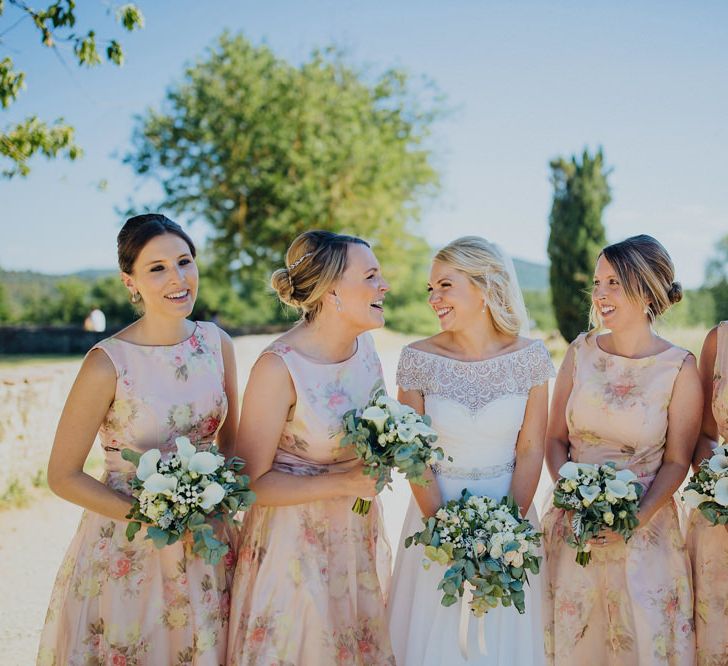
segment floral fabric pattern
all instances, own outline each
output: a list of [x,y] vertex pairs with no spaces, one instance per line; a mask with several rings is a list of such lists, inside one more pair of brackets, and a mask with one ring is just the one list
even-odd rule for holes
[[[728,666],[728,574],[728,532],[723,526],[712,526],[698,510],[692,510],[689,518],[687,541],[691,559],[695,600],[695,620],[697,644],[698,666]],[[711,404],[720,437],[726,442],[728,435],[728,322],[720,322],[717,333],[717,351],[714,372]]]
[[[545,609],[546,654],[557,665],[588,664],[616,666],[646,664],[693,665],[695,644],[690,566],[674,502],[669,503],[658,511],[648,525],[638,529],[629,542],[593,549],[591,562],[584,568],[575,562],[575,552],[564,540],[572,530],[564,511],[550,506],[542,521],[547,562],[547,591]],[[688,352],[676,347],[644,359],[625,358],[603,352],[595,339],[587,340],[583,334],[573,344],[575,351],[573,386],[566,408],[571,460],[593,464],[613,460],[619,468],[630,468],[648,488],[661,466],[667,431],[667,413],[674,382]]]
[[[56,578],[41,638],[37,663],[43,666],[155,666],[162,663],[177,666],[217,666],[224,662],[234,557],[233,553],[215,568],[191,553],[191,544],[183,540],[158,551],[141,533],[130,543],[125,536],[126,524],[86,510]],[[133,467],[121,458],[120,449],[128,447],[142,452],[154,447],[171,448],[176,436],[187,435],[199,448],[211,445],[227,413],[219,330],[212,324],[199,322],[192,337],[177,345],[162,347],[142,347],[112,337],[96,345],[108,355],[117,370],[116,395],[98,435],[105,454],[105,484],[127,494]]]
[[[394,665],[385,618],[384,597],[389,570],[389,548],[384,533],[378,499],[366,518],[352,513],[353,496],[289,506],[273,507],[254,505],[244,518],[233,589],[228,656],[228,666],[328,664],[346,666]],[[287,364],[298,396],[294,415],[285,427],[274,462],[274,469],[290,474],[315,476],[346,471],[357,460],[339,445],[342,433],[341,416],[348,410],[365,404],[375,386],[382,381],[381,366],[369,335],[360,336],[356,353],[345,362],[325,365],[312,362],[287,345],[276,342],[263,352],[278,354]]]

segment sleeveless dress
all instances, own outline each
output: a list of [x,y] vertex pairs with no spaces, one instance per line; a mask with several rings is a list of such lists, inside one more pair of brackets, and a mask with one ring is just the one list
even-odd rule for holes
[[[371,666],[394,665],[385,619],[383,590],[390,573],[389,549],[381,519],[379,498],[372,503],[370,513],[364,517],[351,512],[355,497],[350,496],[286,506],[253,506],[245,515],[233,587],[228,660],[228,665],[296,666],[352,665]],[[294,414],[285,425],[272,469],[295,475],[313,476],[345,472],[357,463],[351,450],[340,447],[343,414],[351,409],[363,407],[382,378],[381,365],[369,333],[358,337],[356,354],[342,363],[324,364],[314,362],[279,340],[262,352],[276,354],[284,361],[294,384],[297,397]]]
[[[728,666],[728,531],[723,526],[712,526],[698,510],[692,510],[689,521],[687,542],[692,564],[695,601],[695,618],[698,666]],[[724,441],[728,441],[728,322],[721,322],[717,331],[717,351],[714,372],[712,396],[712,411],[717,423],[719,435]]]
[[[629,542],[593,548],[591,561],[585,568],[575,562],[576,550],[567,545],[564,538],[572,532],[564,511],[551,505],[542,520],[547,560],[548,584],[545,610],[547,654],[557,666],[578,665],[644,666],[648,664],[692,665],[695,653],[690,566],[674,500],[659,509],[647,525],[636,530]],[[618,469],[630,468],[648,490],[662,463],[668,423],[667,414],[676,377],[689,352],[674,346],[656,355],[641,359],[631,359],[603,352],[596,339],[587,340],[583,333],[572,344],[575,350],[573,388],[566,407],[571,461],[589,463],[615,462]]]
[[[234,560],[233,553],[217,566],[208,565],[190,552],[190,544],[181,541],[159,550],[140,533],[130,543],[124,534],[127,524],[87,510],[83,512],[80,524],[58,573],[41,638],[37,664],[44,666],[121,666],[202,665],[217,666],[225,661],[229,592]],[[104,484],[129,495],[128,481],[134,476],[134,466],[120,457],[122,447],[142,452],[152,448],[175,452],[174,438],[185,435],[201,449],[211,445],[227,413],[220,334],[214,323],[198,322],[193,336],[178,344],[167,346],[141,346],[111,336],[95,345],[109,356],[118,374],[115,397],[98,433],[104,452]]]
[[[508,494],[516,461],[515,447],[524,416],[530,389],[547,381],[555,373],[549,355],[542,341],[534,341],[522,349],[481,361],[465,362],[407,347],[401,352],[396,381],[403,390],[417,390],[423,394],[425,411],[432,419],[432,426],[439,434],[437,443],[453,461],[444,461],[433,466],[443,502],[458,498],[464,488],[477,495],[485,495],[499,499]],[[493,609],[486,614],[484,623],[488,655],[480,655],[478,647],[478,620],[468,614],[468,661],[463,660],[459,647],[460,603],[447,608],[441,605],[442,592],[436,588],[446,568],[433,563],[427,571],[422,566],[424,555],[422,546],[404,547],[404,538],[423,528],[421,511],[412,497],[406,516],[399,545],[387,611],[393,647],[398,666],[456,666],[460,664],[528,666],[543,664],[543,629],[541,617],[541,576],[530,576],[530,585],[526,589],[526,613],[520,616],[514,607]],[[538,530],[538,520],[533,505],[527,516]]]

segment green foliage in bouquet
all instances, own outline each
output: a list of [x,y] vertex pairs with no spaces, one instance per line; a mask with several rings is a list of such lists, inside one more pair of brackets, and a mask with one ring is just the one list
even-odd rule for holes
[[[425,485],[429,482],[424,476],[430,463],[444,458],[443,448],[433,446],[438,434],[431,428],[430,416],[419,414],[413,409],[388,396],[380,383],[373,391],[370,401],[363,410],[350,410],[343,416],[344,435],[340,443],[342,447],[353,446],[357,456],[364,464],[364,474],[376,479],[376,488],[378,493],[392,481],[392,469],[398,469],[412,484]],[[368,513],[370,501],[358,499],[353,510],[362,515]]]
[[712,525],[728,525],[728,447],[720,446],[715,449],[710,459],[703,460],[700,464],[698,472],[691,477],[683,492],[683,500],[690,506],[699,510]]
[[153,449],[142,454],[130,449],[122,449],[122,458],[137,466],[137,475],[129,482],[135,501],[127,517],[130,521],[125,532],[130,542],[145,524],[147,535],[158,549],[175,543],[188,531],[193,537],[192,551],[210,564],[217,564],[228,552],[229,546],[215,537],[213,522],[218,521],[231,527],[237,524],[235,517],[238,511],[249,508],[255,502],[255,495],[249,488],[249,478],[242,473],[245,463],[241,458],[235,457],[225,460],[214,445],[204,451],[197,451],[186,437],[177,438],[177,453],[162,461],[159,449]]
[[635,474],[628,469],[616,470],[616,463],[609,461],[600,465],[587,464],[568,461],[559,471],[561,477],[555,484],[553,502],[555,507],[573,512],[571,523],[573,533],[566,538],[568,545],[577,549],[576,562],[585,567],[591,559],[591,549],[590,540],[598,536],[601,530],[606,529],[612,530],[628,541],[639,523],[637,516],[639,508],[639,501],[644,491]]
[[528,520],[521,517],[519,509],[512,496],[504,497],[500,502],[488,497],[478,497],[463,489],[461,499],[451,500],[432,517],[422,519],[426,528],[406,538],[404,546],[423,545],[426,558],[447,567],[438,586],[443,592],[442,606],[452,606],[465,592],[466,586],[471,586],[472,598],[470,606],[475,616],[479,617],[500,605],[507,607],[513,605],[519,613],[525,613],[525,598],[524,585],[528,583],[528,572],[538,575],[542,558],[535,553],[541,537]]

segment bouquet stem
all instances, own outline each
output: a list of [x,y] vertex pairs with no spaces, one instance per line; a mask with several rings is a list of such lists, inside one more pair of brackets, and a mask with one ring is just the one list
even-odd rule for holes
[[578,551],[576,557],[576,562],[582,566],[586,566],[590,562],[591,556],[591,551]]
[[352,511],[357,514],[362,516],[366,516],[369,512],[371,505],[371,500],[361,498],[357,498],[352,508]]

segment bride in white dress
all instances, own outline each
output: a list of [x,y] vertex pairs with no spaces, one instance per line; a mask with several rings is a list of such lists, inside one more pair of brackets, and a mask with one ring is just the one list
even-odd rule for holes
[[423,528],[422,515],[431,515],[448,500],[458,498],[465,487],[474,495],[486,495],[499,499],[510,492],[534,525],[539,523],[532,502],[541,473],[547,416],[548,380],[555,372],[544,343],[520,336],[527,328],[526,312],[511,261],[494,245],[479,237],[464,237],[449,244],[435,255],[430,276],[429,301],[439,318],[442,332],[403,348],[397,374],[399,400],[430,416],[439,436],[438,443],[453,460],[439,463],[432,468],[434,482],[426,487],[412,486],[413,494],[402,531],[387,609],[393,649],[398,666],[454,666],[458,664],[530,666],[544,664],[543,628],[541,615],[542,577],[530,575],[530,585],[526,589],[526,613],[520,616],[514,607],[492,609],[484,618],[486,655],[479,649],[479,621],[470,614],[461,617],[460,603],[446,608],[439,604],[443,593],[436,588],[445,568],[433,562],[429,570],[424,570],[422,546],[404,547],[404,538]]

